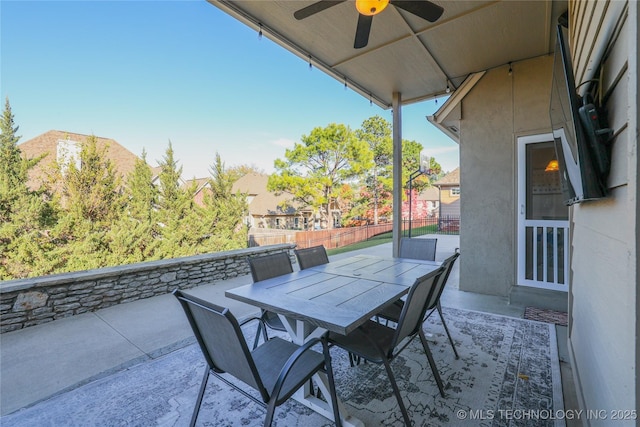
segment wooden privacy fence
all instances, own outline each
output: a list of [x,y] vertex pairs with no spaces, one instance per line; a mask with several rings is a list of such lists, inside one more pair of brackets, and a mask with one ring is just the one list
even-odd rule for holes
[[272,244],[287,243],[295,243],[298,248],[304,248],[319,245],[323,245],[328,249],[341,247],[367,240],[376,235],[392,231],[392,223],[386,223],[377,225],[368,225],[356,227],[340,228],[326,230],[304,231],[297,231],[293,237],[290,233],[275,233],[271,234],[261,233],[249,233],[249,246],[260,246]]
[[367,240],[376,235],[387,232],[392,230],[392,223],[375,225],[368,225],[356,227],[340,228],[327,230],[305,231],[296,233],[296,243],[299,248],[304,248],[319,245],[323,245],[328,249],[341,247]]
[[253,247],[277,244],[289,243],[296,244],[296,236],[297,232],[285,230],[260,230],[256,232],[250,232],[248,236],[248,247]]

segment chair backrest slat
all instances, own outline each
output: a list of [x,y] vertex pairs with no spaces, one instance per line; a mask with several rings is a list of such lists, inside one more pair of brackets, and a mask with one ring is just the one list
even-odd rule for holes
[[322,244],[317,246],[294,250],[301,270],[320,265],[329,263],[328,255],[324,246]]
[[405,337],[414,335],[422,325],[424,315],[427,308],[427,303],[435,289],[438,280],[445,268],[441,267],[418,278],[411,287],[399,318],[392,347],[390,348],[395,348]]
[[418,259],[422,260],[435,261],[436,254],[437,238],[409,238],[405,237],[401,239],[399,250],[399,258],[405,258]]
[[243,334],[237,321],[229,310],[175,289],[174,294],[181,303],[208,365],[211,369],[218,373],[226,372],[242,381],[260,392],[264,401],[268,400],[269,396],[261,380]]
[[288,253],[284,252],[275,253],[263,256],[250,257],[248,260],[253,280],[255,282],[272,278],[293,272],[291,261]]

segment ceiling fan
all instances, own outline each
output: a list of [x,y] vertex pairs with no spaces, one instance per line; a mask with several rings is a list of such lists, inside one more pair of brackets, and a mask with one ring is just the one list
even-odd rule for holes
[[[427,0],[356,0],[355,3],[356,8],[359,13],[354,44],[355,49],[364,48],[368,43],[369,35],[372,23],[373,17],[384,10],[389,4],[409,12],[430,22],[434,22],[439,19],[445,9]],[[297,20],[301,20],[341,3],[347,0],[321,0],[295,12],[294,16]]]

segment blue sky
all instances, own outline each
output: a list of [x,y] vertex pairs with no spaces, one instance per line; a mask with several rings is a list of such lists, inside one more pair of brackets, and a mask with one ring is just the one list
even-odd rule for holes
[[[145,148],[148,162],[153,165],[161,160],[170,140],[186,178],[207,176],[217,151],[227,166],[249,163],[272,173],[274,159],[284,157],[285,149],[316,127],[323,127],[331,123],[342,123],[356,129],[369,117],[379,115],[391,122],[391,111],[381,109],[317,69],[310,70],[306,63],[222,12],[205,1],[11,1],[1,0],[0,5],[0,82],[2,101],[9,99],[22,142],[53,129],[112,138],[139,156]],[[403,138],[418,141],[448,172],[458,166],[458,145],[426,121],[425,117],[436,111],[438,105],[430,101],[403,107]]]

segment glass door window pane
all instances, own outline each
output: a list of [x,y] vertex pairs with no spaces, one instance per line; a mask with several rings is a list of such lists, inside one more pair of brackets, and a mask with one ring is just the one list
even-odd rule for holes
[[526,219],[541,220],[568,220],[568,210],[563,201],[561,188],[560,173],[558,169],[554,167],[553,160],[556,160],[555,149],[552,141],[547,143],[529,144],[526,148],[527,152],[526,163],[527,184],[526,204],[527,210],[526,215]]

